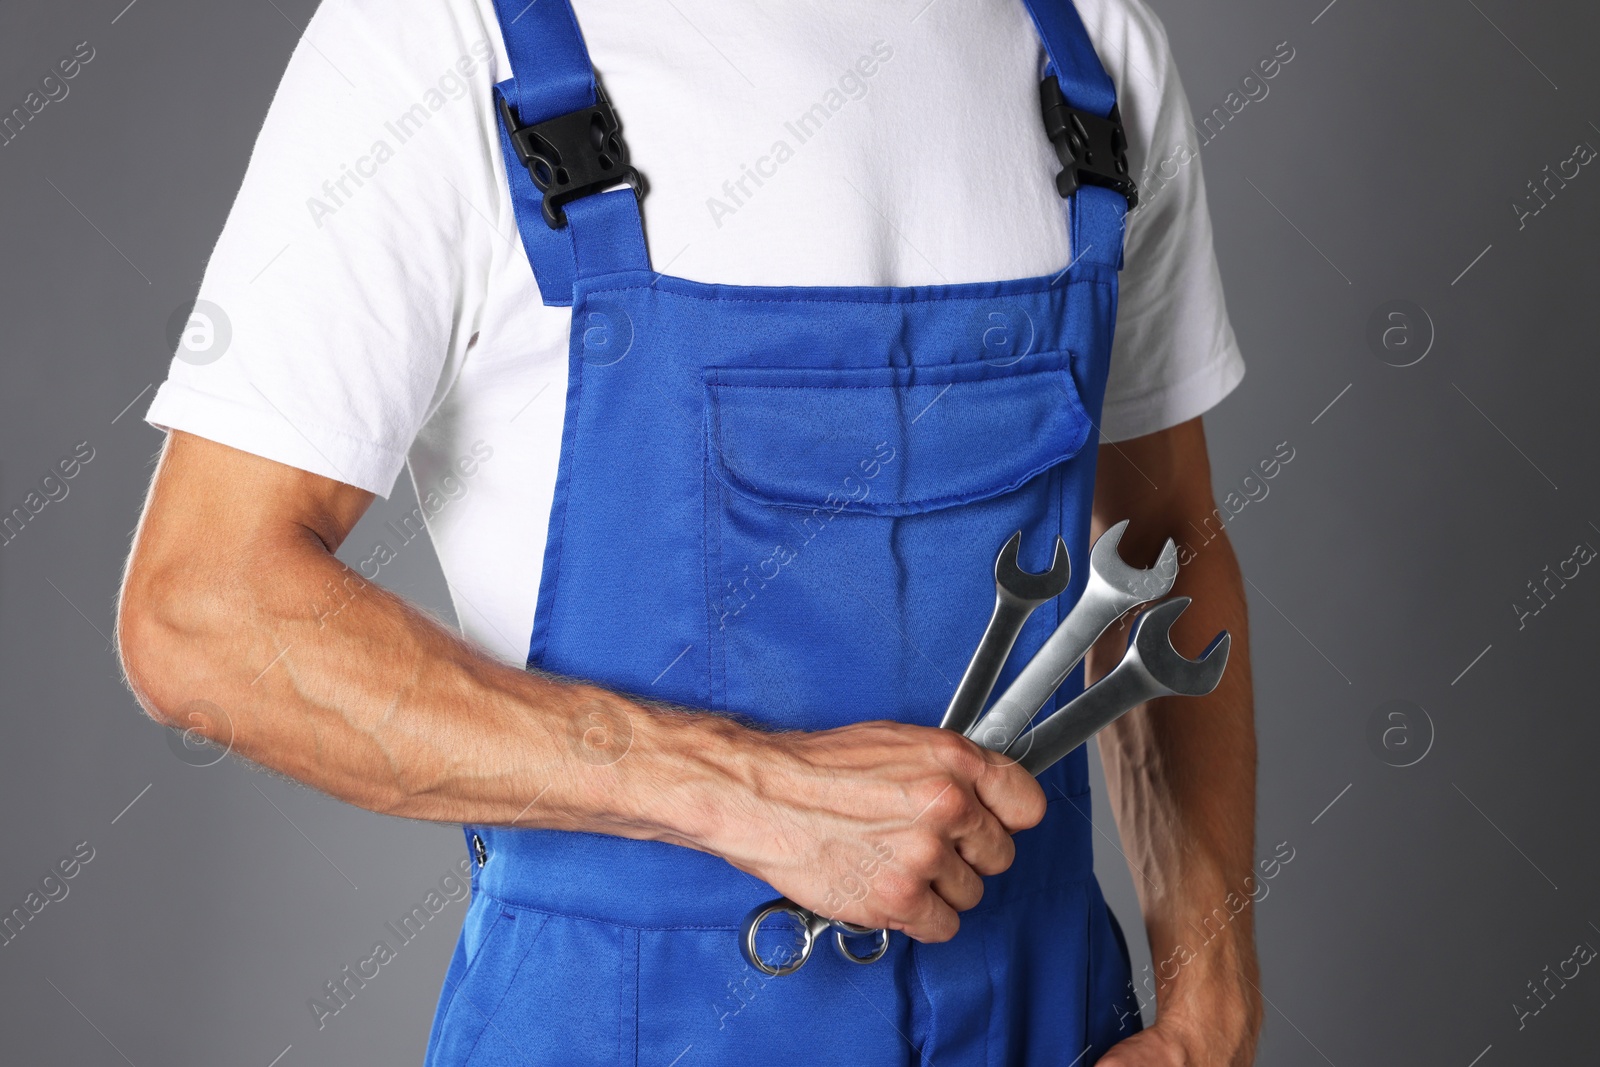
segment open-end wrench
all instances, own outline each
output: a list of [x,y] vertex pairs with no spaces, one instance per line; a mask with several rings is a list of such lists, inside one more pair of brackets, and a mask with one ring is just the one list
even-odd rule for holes
[[[994,567],[996,595],[992,616],[946,710],[940,727],[962,733],[977,720],[1026,620],[1036,608],[1064,592],[1070,581],[1070,559],[1064,540],[1058,536],[1050,568],[1041,574],[1022,570],[1018,561],[1022,532],[1018,530],[1001,548]],[[832,928],[839,953],[854,963],[873,963],[888,950],[888,931],[864,928],[827,918],[786,898],[779,898],[749,913],[742,927],[740,949],[746,960],[757,969],[776,978],[795,972],[809,957],[816,940]],[[763,923],[777,916],[786,916],[797,925],[802,938],[793,952],[776,964],[761,957],[756,940]],[[869,952],[861,955],[853,950],[846,938],[871,936],[876,939]]]
[[[1198,660],[1186,660],[1171,645],[1171,626],[1192,601],[1186,597],[1174,597],[1151,608],[1136,621],[1125,656],[1115,669],[1012,744],[1007,752],[1026,772],[1038,776],[1121,715],[1150,700],[1166,696],[1202,696],[1216,689],[1227,663],[1232,640],[1226,630],[1218,634]],[[772,977],[791,974],[806,962],[816,941],[832,928],[837,950],[849,961],[866,965],[883,957],[889,946],[889,933],[827,919],[782,897],[750,913],[743,925],[740,948],[748,963]],[[756,939],[763,921],[781,914],[792,918],[800,929],[801,940],[776,964],[760,957]],[[869,952],[860,955],[851,948],[846,937],[870,936],[876,938]]]
[[1050,569],[1040,574],[1022,570],[1017,562],[1022,535],[1019,530],[1002,547],[997,557],[994,570],[996,594],[992,615],[941,721],[941,727],[963,733],[977,721],[1024,624],[1035,609],[1064,592],[1070,581],[1071,566],[1065,542],[1058,536]]
[[1144,570],[1128,566],[1116,550],[1128,521],[1124,520],[1104,532],[1096,541],[1090,553],[1090,574],[1084,593],[1060,625],[990,709],[965,735],[981,746],[997,752],[1007,751],[1095,642],[1119,618],[1134,606],[1164,597],[1171,588],[1177,576],[1177,548],[1169,538],[1153,567]]
[[1202,696],[1216,689],[1227,663],[1231,640],[1228,631],[1219,632],[1198,660],[1189,660],[1172,648],[1171,626],[1192,601],[1182,596],[1169,599],[1145,611],[1136,621],[1127,652],[1113,670],[1017,740],[1006,750],[1024,769],[1037,776],[1128,711],[1148,701],[1165,696]]

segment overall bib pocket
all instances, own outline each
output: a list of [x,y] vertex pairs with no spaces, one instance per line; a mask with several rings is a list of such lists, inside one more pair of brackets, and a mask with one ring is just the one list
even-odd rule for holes
[[[1088,520],[1064,500],[1061,480],[1094,456],[1082,454],[1093,425],[1079,396],[1071,352],[1038,353],[1009,366],[973,361],[943,365],[857,369],[710,368],[705,372],[707,465],[706,534],[713,686],[733,712],[760,710],[760,718],[784,728],[823,729],[872,717],[935,724],[993,603],[992,555],[1013,531],[1025,530],[1023,566],[1044,569],[1056,534]],[[1017,647],[1026,650],[1054,625],[1052,611],[1039,611]]]

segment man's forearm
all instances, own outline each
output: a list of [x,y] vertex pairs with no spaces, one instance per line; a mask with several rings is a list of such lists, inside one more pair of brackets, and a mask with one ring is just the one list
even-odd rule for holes
[[[1112,804],[1142,904],[1154,967],[1154,989],[1162,1016],[1175,1015],[1191,1025],[1205,1025],[1207,1018],[1244,1023],[1251,1045],[1260,1020],[1251,907],[1256,759],[1246,609],[1238,564],[1225,534],[1220,534],[1183,566],[1173,592],[1195,599],[1175,628],[1175,645],[1185,654],[1196,655],[1219,629],[1232,633],[1230,664],[1217,690],[1205,698],[1170,698],[1137,709],[1101,734],[1100,748]],[[1103,674],[1122,654],[1116,638],[1097,647],[1089,660],[1091,676]],[[1132,560],[1146,547],[1136,543],[1129,546]]]
[[719,717],[650,709],[596,687],[537,676],[493,661],[405,602],[341,564],[311,530],[290,537],[262,536],[258,553],[232,560],[227,553],[185,555],[181,572],[143,563],[137,554],[168,531],[144,529],[125,596],[121,638],[133,688],[152,715],[176,727],[194,730],[248,758],[359,806],[385,813],[432,820],[595,830],[699,844],[712,832],[695,821],[715,816],[702,801],[712,779],[738,773],[740,748],[730,738],[743,728]]
[[[162,458],[134,544],[118,617],[124,669],[143,706],[159,721],[197,733],[301,782],[371,810],[429,820],[587,831],[684,845],[714,853],[809,907],[836,908],[841,919],[946,940],[982,894],[982,875],[1004,871],[1015,853],[1010,834],[1036,824],[1046,811],[1042,789],[1020,766],[992,761],[971,742],[947,730],[873,721],[819,732],[764,732],[715,713],[657,707],[581,682],[549,678],[495,662],[398,598],[343,567],[333,554],[372,500],[368,492],[176,432]],[[873,892],[835,904],[837,887],[866,864],[877,870]]]
[[[1201,419],[1192,419],[1168,430],[1101,448],[1094,515],[1099,530],[1125,517],[1131,522],[1121,547],[1130,564],[1149,565],[1168,536],[1191,548],[1180,552],[1180,571],[1173,592],[1194,598],[1173,629],[1175,645],[1182,654],[1197,655],[1219,629],[1232,633],[1231,660],[1218,688],[1207,697],[1158,700],[1135,710],[1101,733],[1099,743],[1111,801],[1141,902],[1155,973],[1135,978],[1141,1002],[1154,993],[1159,1011],[1155,1028],[1121,1044],[1106,1059],[1120,1067],[1180,1064],[1243,1066],[1251,1063],[1261,1015],[1252,915],[1255,771],[1256,756],[1247,618],[1242,576],[1226,533],[1219,530],[1193,551],[1195,535],[1216,525],[1208,452]],[[1125,629],[1098,643],[1089,656],[1088,674],[1096,679],[1122,656]]]

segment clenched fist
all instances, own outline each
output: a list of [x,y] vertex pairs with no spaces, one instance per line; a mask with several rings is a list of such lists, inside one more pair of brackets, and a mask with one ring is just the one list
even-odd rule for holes
[[735,866],[764,880],[794,901],[821,914],[871,928],[898,930],[922,942],[950,940],[960,926],[957,913],[977,905],[984,891],[981,877],[1006,871],[1015,857],[1012,834],[1036,825],[1045,815],[1046,799],[1039,784],[1013,761],[988,752],[952,731],[877,720],[814,733],[751,734],[750,743],[761,748],[746,794],[729,800],[733,810],[712,848]]

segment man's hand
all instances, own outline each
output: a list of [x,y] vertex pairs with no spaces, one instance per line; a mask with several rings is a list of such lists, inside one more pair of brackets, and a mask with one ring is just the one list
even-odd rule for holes
[[1200,1061],[1191,1058],[1187,1050],[1179,1044],[1171,1026],[1144,1031],[1118,1044],[1096,1063],[1101,1067],[1195,1067]]
[[[1255,746],[1247,622],[1242,577],[1225,531],[1226,516],[1215,509],[1204,433],[1199,418],[1158,433],[1101,448],[1093,524],[1097,532],[1124,518],[1132,520],[1121,545],[1131,564],[1148,562],[1168,536],[1180,543],[1180,575],[1172,592],[1195,598],[1174,629],[1178,649],[1193,656],[1218,629],[1232,632],[1230,663],[1217,689],[1207,697],[1158,700],[1135,710],[1100,733],[1099,744],[1111,801],[1140,898],[1156,973],[1157,1020],[1151,1029],[1118,1045],[1099,1062],[1110,1067],[1245,1067],[1252,1063],[1262,1009],[1253,936]],[[1088,656],[1089,677],[1103,676],[1120,658],[1126,632],[1116,627]]]
[[1190,983],[1185,996],[1164,998],[1156,1025],[1116,1045],[1097,1062],[1098,1067],[1249,1067],[1253,1062],[1260,1021],[1260,992],[1237,973],[1209,975],[1204,989],[1198,981]]
[[1016,852],[1011,834],[1036,825],[1044,816],[1046,799],[1039,784],[1013,761],[992,756],[953,731],[879,721],[856,724],[829,731],[768,735],[760,774],[712,848],[736,866],[767,881],[795,901],[822,914],[869,927],[902,931],[920,941],[940,942],[954,936],[959,925],[957,913],[977,905],[984,889],[981,877],[1009,869]]
[[[933,941],[953,936],[957,912],[978,902],[981,876],[1011,865],[1011,834],[1042,819],[1044,794],[1028,774],[948,731],[891,723],[866,723],[819,733],[764,733],[720,715],[652,707],[585,683],[543,676],[493,661],[406,603],[342,565],[333,554],[372,501],[370,493],[189,435],[174,433],[161,460],[129,563],[119,614],[119,644],[129,683],[152,718],[228,746],[229,750],[352,804],[383,813],[440,821],[586,831],[679,844],[718,854],[823,913]],[[326,611],[329,589],[342,590],[337,613]]]

